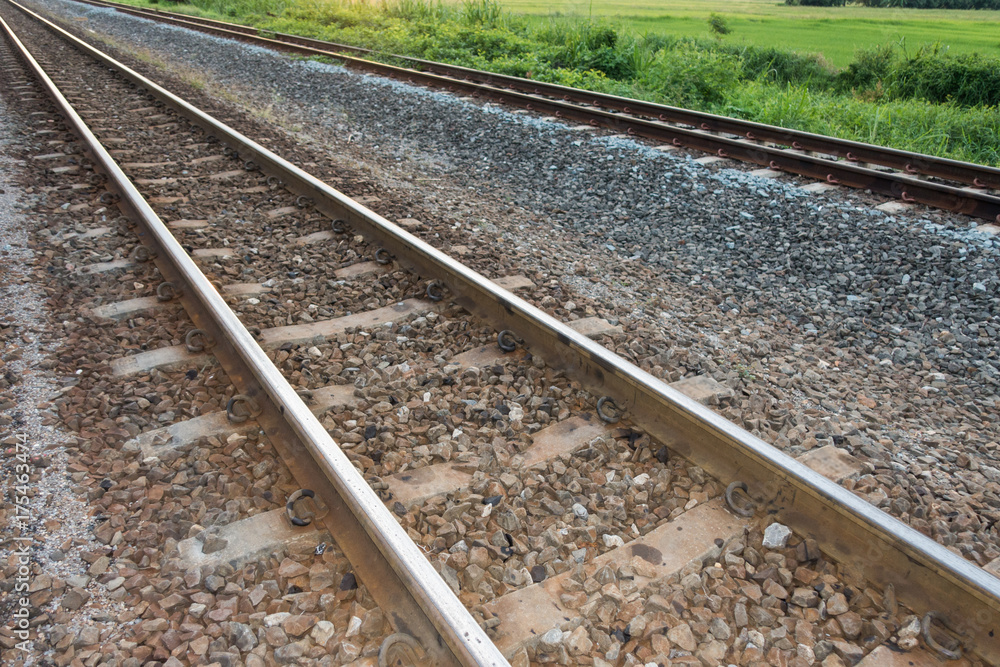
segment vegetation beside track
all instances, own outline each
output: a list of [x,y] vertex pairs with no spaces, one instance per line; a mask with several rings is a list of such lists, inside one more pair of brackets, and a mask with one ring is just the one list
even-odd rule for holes
[[953,53],[982,53],[1000,57],[1000,11],[973,11],[866,7],[858,4],[836,7],[782,4],[779,0],[500,0],[503,7],[526,18],[533,26],[555,21],[571,22],[585,20],[612,21],[639,34],[655,33],[702,39],[710,35],[709,20],[713,14],[723,17],[731,31],[723,39],[766,47],[773,46],[801,52],[818,53],[834,67],[845,68],[854,58],[856,51],[890,43],[913,45],[941,42]]
[[[246,23],[270,30],[301,34],[391,52],[687,107],[776,125],[985,164],[1000,165],[1000,57],[950,54],[938,44],[911,49],[897,44],[860,50],[846,68],[835,70],[820,56],[739,42],[721,34],[729,26],[723,16],[712,24],[718,37],[693,38],[654,33],[643,34],[604,22],[555,20],[539,23],[505,10],[493,0],[467,0],[462,4],[445,4],[424,0],[399,0],[375,5],[339,0],[192,0],[193,5],[164,4],[160,7]],[[131,4],[149,5],[148,0],[132,0]]]

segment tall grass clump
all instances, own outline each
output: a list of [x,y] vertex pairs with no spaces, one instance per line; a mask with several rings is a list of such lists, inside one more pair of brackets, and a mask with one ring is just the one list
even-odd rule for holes
[[832,127],[829,116],[830,108],[829,101],[823,95],[812,93],[806,85],[791,85],[777,86],[762,77],[755,80],[747,81],[742,85],[732,90],[725,101],[725,105],[720,111],[727,114],[758,122],[824,134],[829,134]]
[[827,89],[835,82],[835,71],[817,54],[802,54],[773,47],[762,47],[746,44],[723,44],[717,49],[737,57],[742,64],[742,75],[745,80],[757,80],[762,78],[773,83],[803,85],[816,89]]
[[440,21],[447,20],[453,11],[450,6],[447,6],[438,0],[396,0],[392,2],[384,2],[380,5],[382,10],[389,17],[405,19],[415,21]]
[[950,55],[937,44],[922,46],[910,55],[901,44],[882,46],[859,51],[855,59],[839,76],[840,89],[845,92],[862,91],[868,98],[894,100],[918,99],[933,103],[953,103],[959,107],[1000,106],[1000,59],[976,54]]
[[534,37],[550,47],[543,55],[553,67],[571,69],[598,71],[613,79],[628,79],[632,74],[628,56],[622,48],[619,32],[610,26],[589,21],[574,22],[560,21],[553,21],[536,31]]
[[894,97],[901,99],[920,99],[936,103],[951,102],[964,107],[1000,105],[1000,59],[968,54],[953,56],[941,53],[939,44],[920,48],[914,56],[903,59],[889,76],[889,87]]
[[712,109],[724,103],[741,77],[742,65],[738,58],[730,54],[701,50],[670,49],[657,51],[651,64],[636,82],[638,89],[654,93],[659,101],[678,106]]
[[1000,109],[979,107],[964,108],[952,103],[938,104],[912,99],[875,102],[826,91],[816,93],[803,86],[776,86],[757,81],[741,86],[728,98],[724,113],[754,121],[876,144],[983,164],[1000,165]]
[[241,18],[251,20],[255,18],[264,18],[268,16],[277,16],[289,6],[292,0],[187,0],[193,5],[206,11],[230,18]]
[[497,0],[464,0],[461,6],[462,17],[467,24],[494,28],[501,27],[507,27],[509,14],[504,11]]

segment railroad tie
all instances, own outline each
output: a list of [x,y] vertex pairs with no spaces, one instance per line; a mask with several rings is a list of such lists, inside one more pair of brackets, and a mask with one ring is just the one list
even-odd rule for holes
[[[99,317],[117,319],[131,316],[137,313],[151,310],[166,305],[170,301],[162,301],[156,296],[148,296],[105,304],[92,309],[92,316]],[[256,297],[270,290],[259,283],[237,283],[222,287],[222,292],[225,296]]]

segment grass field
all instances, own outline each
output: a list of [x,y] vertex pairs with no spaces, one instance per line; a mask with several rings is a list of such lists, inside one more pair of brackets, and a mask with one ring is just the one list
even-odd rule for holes
[[501,0],[501,4],[512,11],[530,16],[533,22],[565,19],[601,19],[626,26],[639,33],[662,33],[693,37],[709,37],[708,18],[712,12],[725,17],[732,31],[724,40],[798,51],[804,53],[821,53],[828,63],[839,68],[850,63],[858,49],[880,44],[905,42],[907,46],[916,47],[922,44],[940,42],[954,53],[979,53],[1000,55],[1000,11],[986,11],[883,9],[858,6],[834,7],[788,6],[776,0],[602,0],[574,0],[547,2],[539,0]]

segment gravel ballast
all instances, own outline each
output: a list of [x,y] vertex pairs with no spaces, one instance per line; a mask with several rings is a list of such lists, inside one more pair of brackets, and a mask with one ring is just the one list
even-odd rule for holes
[[[492,276],[523,270],[538,284],[530,299],[564,321],[596,313],[623,324],[627,332],[608,342],[617,352],[668,381],[705,372],[736,389],[736,397],[717,406],[721,413],[794,455],[831,442],[861,459],[865,470],[844,483],[855,492],[982,565],[1000,555],[996,527],[998,496],[995,338],[997,323],[996,241],[962,219],[929,212],[892,218],[870,208],[862,195],[837,193],[818,199],[786,184],[762,180],[736,170],[714,170],[620,138],[603,137],[371,77],[361,77],[325,64],[295,61],[256,49],[69,3],[50,2],[44,6],[84,17],[128,51],[129,40],[141,41],[143,58],[166,62],[177,74],[229,100],[240,98],[257,115],[315,142],[313,151],[327,155],[352,189],[379,194],[369,206],[390,217],[419,217],[424,237]],[[334,419],[343,434],[360,427],[361,413]],[[262,307],[262,326],[276,314]]]
[[[86,504],[72,493],[75,469],[63,449],[70,438],[55,427],[53,416],[46,408],[48,399],[76,381],[72,375],[57,379],[45,370],[53,367],[47,356],[51,345],[62,345],[61,337],[52,337],[47,317],[44,291],[38,286],[47,276],[34,265],[39,254],[30,237],[41,224],[31,208],[41,199],[36,192],[24,192],[18,182],[34,169],[19,153],[31,128],[9,107],[10,98],[0,97],[0,267],[0,410],[0,478],[6,498],[0,514],[0,557],[3,563],[5,621],[22,610],[44,605],[55,596],[87,588],[90,580],[82,554],[99,546],[91,531],[93,521]],[[101,591],[93,590],[94,601],[102,610],[95,617],[74,619],[68,627],[75,633],[92,633],[95,622],[108,621],[125,609]],[[7,655],[29,655],[31,651],[13,650],[25,637],[9,630],[25,628],[8,625],[0,635],[0,645]],[[31,600],[29,607],[19,604],[21,595]],[[49,616],[33,617],[33,626]]]
[[0,283],[0,433],[4,503],[0,516],[0,552],[4,562],[0,591],[0,661],[5,665],[122,665],[242,664],[255,667],[303,660],[326,665],[371,664],[390,628],[384,616],[328,534],[278,547],[244,564],[235,560],[192,567],[177,546],[186,538],[219,545],[218,529],[270,510],[284,511],[285,499],[298,488],[262,431],[206,437],[142,458],[129,443],[137,434],[222,410],[235,390],[225,373],[209,364],[197,370],[145,373],[125,378],[115,377],[108,363],[125,353],[179,343],[193,325],[180,309],[169,306],[118,321],[92,315],[93,306],[150,293],[161,278],[152,262],[85,278],[76,272],[80,266],[129,255],[137,240],[125,221],[102,203],[91,163],[70,134],[49,129],[59,125],[39,89],[9,66],[0,95],[3,176],[0,182],[0,253],[4,260]]

